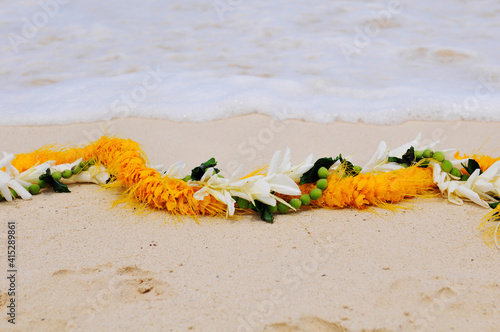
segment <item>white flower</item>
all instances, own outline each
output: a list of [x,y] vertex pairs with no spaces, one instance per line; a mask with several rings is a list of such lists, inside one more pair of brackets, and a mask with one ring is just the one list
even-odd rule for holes
[[302,175],[311,169],[314,165],[313,158],[314,158],[312,153],[307,157],[305,161],[296,166],[292,166],[290,160],[290,150],[288,147],[285,151],[283,158],[280,163],[281,151],[277,151],[274,153],[269,166],[268,174],[282,174],[286,175],[294,181],[298,183]]
[[254,203],[258,201],[271,206],[275,206],[277,201],[290,206],[287,202],[271,193],[273,192],[288,195],[301,195],[300,189],[294,179],[299,180],[301,176],[313,166],[312,162],[313,156],[311,155],[302,163],[296,166],[292,166],[290,162],[290,151],[287,149],[282,160],[280,151],[275,152],[269,165],[268,171],[266,176],[260,175],[256,175],[249,177],[241,178],[242,172],[242,165],[240,165],[230,178],[224,178],[215,173],[214,168],[208,168],[204,174],[200,181],[188,181],[189,185],[202,188],[193,195],[196,199],[201,200],[208,194],[212,195],[218,200],[225,203],[228,207],[227,212],[229,216],[233,215],[235,210],[234,206],[235,202],[233,196],[242,198]]
[[45,174],[47,169],[51,166],[49,162],[45,162],[45,163],[38,165],[32,167],[16,176],[16,179],[24,181],[30,184],[37,184],[41,175]]
[[184,173],[183,172],[186,165],[184,161],[178,161],[170,166],[164,174],[170,178],[177,178],[181,179],[184,177]]
[[[441,169],[440,163],[432,162],[428,165],[433,168],[433,173],[434,181],[438,186],[441,192],[448,195],[448,201],[459,205],[463,205],[463,199],[469,200],[483,207],[488,208],[488,203],[493,203],[498,201],[500,197],[500,161],[492,165],[484,173],[480,174],[480,169],[476,169],[467,181],[460,181]],[[464,161],[460,160],[456,160],[452,162],[456,165]]]
[[313,158],[311,154],[306,161],[299,165],[293,168],[290,162],[290,150],[287,149],[282,160],[281,159],[281,151],[277,151],[274,153],[268,168],[268,172],[265,179],[271,186],[271,190],[275,192],[287,195],[300,195],[300,189],[296,183],[304,173],[314,166],[311,162]]
[[4,157],[0,161],[0,168],[5,167],[7,172],[0,171],[0,192],[4,198],[8,201],[12,201],[12,197],[10,189],[13,189],[21,198],[25,199],[29,199],[33,196],[23,187],[24,183],[14,178],[19,174],[18,170],[13,166],[12,167],[11,162],[14,158],[14,154],[8,154],[4,152]]
[[385,141],[381,141],[379,144],[375,153],[367,164],[362,167],[362,173],[375,172],[386,172],[396,170],[402,167],[402,166],[396,163],[389,163],[388,160],[389,154],[389,150],[387,149],[387,145]]
[[227,212],[229,216],[233,216],[235,209],[235,201],[232,196],[240,197],[251,201],[258,200],[266,204],[275,205],[276,201],[270,196],[271,188],[270,184],[265,181],[263,175],[258,175],[243,179],[237,180],[241,172],[241,165],[233,174],[230,178],[226,179],[221,177],[215,173],[214,168],[208,168],[204,174],[200,181],[187,181],[190,186],[203,187],[194,194],[195,199],[202,200],[207,194],[211,195],[228,206]]
[[[392,150],[389,150],[385,141],[380,142],[375,153],[367,164],[362,167],[362,173],[375,172],[387,172],[396,170],[402,168],[400,164],[388,161],[388,157],[394,157],[401,158],[406,153],[409,148],[413,146],[415,150],[421,151],[427,149],[434,149],[440,141],[436,141],[424,146],[420,146],[420,141],[422,136],[420,132],[415,139]],[[455,150],[447,149],[442,151],[447,159],[451,158]]]

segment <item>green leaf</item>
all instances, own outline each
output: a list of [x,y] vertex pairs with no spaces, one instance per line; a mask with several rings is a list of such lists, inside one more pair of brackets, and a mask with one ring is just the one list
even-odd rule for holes
[[[195,181],[199,181],[203,176],[206,170],[211,167],[215,167],[217,164],[217,162],[213,157],[207,161],[203,163],[199,166],[192,169],[191,174],[191,180]],[[219,169],[215,168],[214,169],[215,173],[220,173]]]
[[497,206],[498,206],[500,202],[497,202],[493,203],[489,203],[489,206],[493,209],[497,208]]
[[414,163],[415,159],[415,153],[414,148],[412,145],[401,158],[388,156],[388,161],[391,162],[395,162],[400,164],[404,164],[411,165]]
[[[311,169],[302,175],[302,176],[299,183],[301,185],[307,183],[314,183],[319,180],[318,171],[321,167],[324,167],[328,169],[339,160],[339,156],[334,159],[330,157],[326,158],[325,156],[325,158],[321,158],[316,161]],[[342,158],[341,156],[340,154],[340,158]]]
[[52,187],[55,192],[60,193],[67,192],[69,193],[70,191],[67,186],[66,184],[62,183],[61,182],[54,179],[51,174],[50,169],[47,169],[45,174],[40,175],[39,180],[44,180],[48,185]]
[[[462,162],[461,164],[468,173],[469,175],[473,175],[472,174],[476,169],[480,169],[480,167],[477,161],[473,159],[469,159],[468,161],[468,165],[466,167]],[[481,174],[483,172],[480,170],[479,174]]]
[[254,201],[254,204],[250,204],[250,207],[252,210],[261,214],[261,220],[265,221],[269,223],[273,223],[274,221],[274,217],[272,213],[269,209],[269,205],[267,205],[259,201]]
[[264,205],[263,209],[261,213],[261,219],[269,223],[273,223],[274,221],[274,217],[272,213],[269,209],[269,205]]

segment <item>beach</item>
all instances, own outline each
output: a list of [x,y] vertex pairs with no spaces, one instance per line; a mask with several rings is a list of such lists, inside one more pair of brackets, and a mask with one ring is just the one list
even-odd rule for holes
[[[470,203],[458,207],[442,197],[407,199],[396,212],[376,208],[369,211],[316,209],[276,216],[274,224],[263,223],[257,215],[238,215],[232,218],[175,218],[162,211],[145,211],[113,205],[119,194],[92,184],[70,185],[71,194],[45,192],[31,199],[0,203],[2,251],[6,250],[7,222],[15,222],[17,248],[16,325],[9,324],[6,313],[8,280],[2,277],[0,299],[3,317],[0,330],[27,331],[112,331],[314,331],[497,331],[500,323],[500,282],[498,278],[499,250],[485,244],[477,227],[488,210]],[[380,141],[385,140],[392,149],[422,134],[423,143],[440,140],[439,148],[457,148],[462,153],[482,152],[499,155],[500,125],[494,122],[425,122],[411,121],[392,126],[334,122],[327,124],[275,119],[262,115],[255,114],[201,123],[187,123],[164,120],[129,118],[100,122],[48,126],[0,126],[1,149],[11,153],[29,152],[46,144],[75,145],[98,139],[103,133],[133,139],[142,145],[151,163],[168,165],[183,159],[189,170],[212,157],[216,157],[222,173],[230,175],[241,162],[247,172],[268,163],[274,151],[290,147],[292,162],[300,162],[312,152],[316,158],[341,154],[362,165],[370,159]]]

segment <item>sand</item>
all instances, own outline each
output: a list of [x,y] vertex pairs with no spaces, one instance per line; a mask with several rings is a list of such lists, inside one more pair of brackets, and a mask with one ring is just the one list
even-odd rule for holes
[[[232,219],[206,218],[177,220],[161,212],[138,215],[129,209],[110,207],[117,195],[90,184],[71,186],[72,194],[43,193],[30,201],[18,200],[0,205],[2,267],[6,275],[7,221],[15,221],[17,240],[16,326],[7,323],[6,293],[9,280],[2,278],[0,296],[2,315],[0,330],[75,331],[189,331],[414,331],[418,330],[495,331],[500,327],[500,250],[485,245],[477,228],[480,218],[489,211],[471,204],[456,206],[441,198],[407,200],[402,206],[409,208],[396,213],[378,209],[373,212],[353,210],[316,210],[278,216],[273,224],[267,224],[252,215]],[[160,120],[131,119],[113,120],[106,124],[109,133],[133,139],[142,144],[153,164],[168,164],[184,159],[189,169],[214,156],[226,175],[241,162],[247,171],[267,163],[275,150],[292,147],[292,162],[299,162],[312,152],[317,157],[343,154],[362,164],[370,158],[380,140],[386,140],[391,148],[407,142],[421,132],[427,140],[441,139],[441,147],[455,147],[466,153],[481,147],[483,152],[499,152],[500,124],[467,122],[411,122],[395,126],[379,126],[359,124],[317,124],[298,121],[274,121],[260,114],[206,123],[176,123]],[[75,144],[97,138],[103,133],[103,122],[62,126],[20,127],[0,127],[0,149],[14,153],[26,152],[48,143]]]

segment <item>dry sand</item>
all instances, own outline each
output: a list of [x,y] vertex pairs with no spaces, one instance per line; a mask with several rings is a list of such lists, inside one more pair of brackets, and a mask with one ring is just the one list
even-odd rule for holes
[[[480,219],[488,210],[472,205],[456,206],[441,198],[411,200],[402,205],[411,208],[395,214],[379,209],[375,213],[353,210],[318,210],[278,216],[274,224],[263,223],[256,215],[232,219],[200,218],[199,223],[186,217],[180,224],[161,211],[139,216],[123,208],[109,209],[116,195],[91,184],[71,186],[72,194],[43,193],[30,201],[18,200],[0,205],[2,267],[6,275],[7,220],[17,224],[17,316],[14,330],[61,331],[188,331],[306,331],[413,330],[498,331],[500,324],[500,250],[485,245],[477,228]],[[277,122],[259,114],[202,124],[136,119],[115,120],[107,123],[110,133],[136,140],[143,145],[152,163],[170,164],[181,159],[186,161],[189,169],[214,156],[224,172],[231,172],[239,161],[249,170],[266,163],[275,150],[291,146],[293,162],[299,162],[312,152],[318,157],[343,153],[362,165],[370,158],[380,140],[386,140],[391,148],[413,139],[419,131],[429,140],[441,139],[443,147],[455,147],[467,153],[484,145],[481,151],[492,152],[500,141],[500,124],[463,122],[412,122],[394,126],[380,126],[338,123],[326,125],[295,121]],[[16,153],[27,152],[48,143],[77,144],[101,134],[102,123],[62,126],[22,127],[0,127],[0,150]],[[13,330],[6,317],[7,279],[2,277],[0,299],[2,311],[1,330]]]

